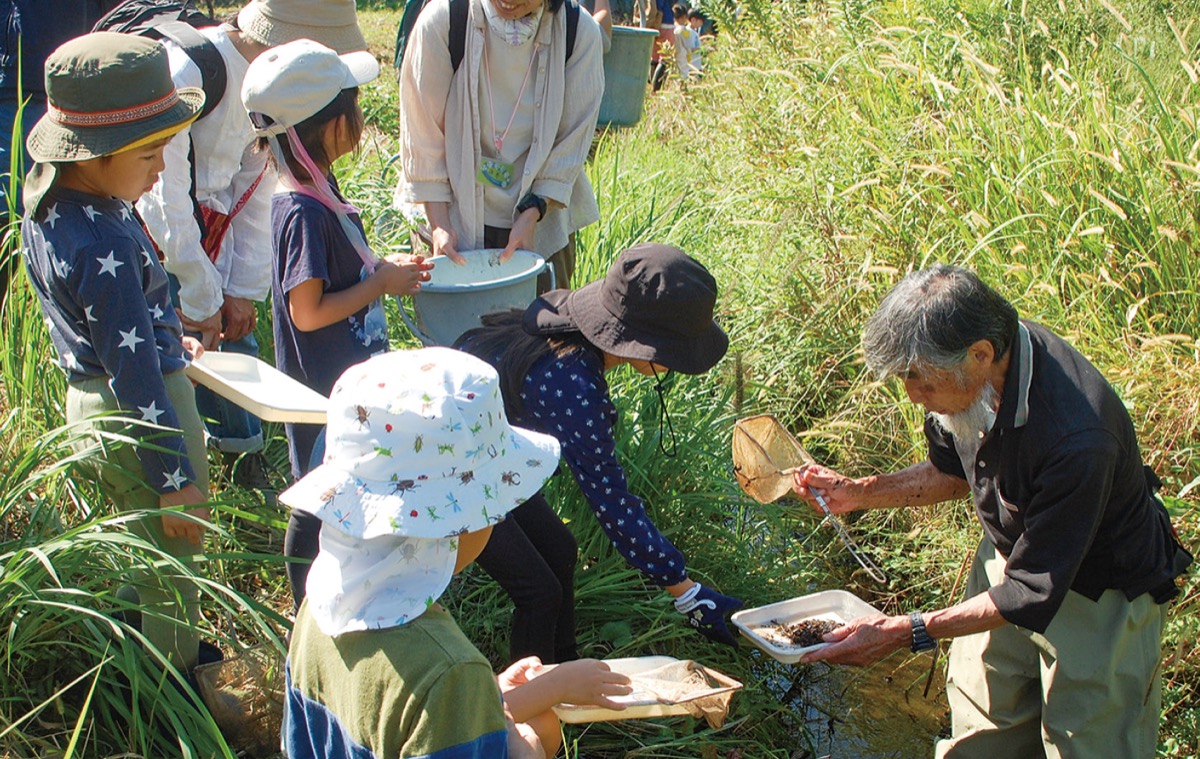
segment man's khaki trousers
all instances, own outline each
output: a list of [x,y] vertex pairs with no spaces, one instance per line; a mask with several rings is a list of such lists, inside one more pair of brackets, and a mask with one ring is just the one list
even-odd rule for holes
[[[1160,641],[1168,606],[1155,604],[1148,593],[1130,601],[1118,590],[1107,590],[1096,603],[1071,590],[1045,634],[1039,634],[1008,624],[991,631],[955,639],[950,647],[947,687],[952,716],[952,738],[937,742],[936,759],[1153,759],[1156,750],[1161,702]],[[985,537],[977,553],[967,588],[968,598],[1003,580],[1005,561]]]

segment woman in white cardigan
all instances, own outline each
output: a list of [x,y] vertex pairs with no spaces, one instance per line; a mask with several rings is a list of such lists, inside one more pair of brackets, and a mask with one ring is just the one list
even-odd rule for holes
[[[400,76],[400,143],[401,179],[395,195],[398,202],[423,208],[428,221],[433,253],[461,263],[460,251],[487,248],[536,250],[554,266],[558,287],[568,287],[574,265],[573,232],[599,219],[595,197],[583,169],[593,136],[604,86],[601,31],[589,13],[569,13],[563,0],[460,0],[468,5],[462,62],[455,68],[451,58],[451,0],[433,0],[420,14],[405,53]],[[575,25],[573,45],[568,58],[568,23]],[[548,277],[540,283],[540,291],[547,289]]]

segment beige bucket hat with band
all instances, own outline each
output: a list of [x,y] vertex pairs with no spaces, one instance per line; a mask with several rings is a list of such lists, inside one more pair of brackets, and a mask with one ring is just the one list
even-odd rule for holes
[[358,26],[355,0],[253,0],[238,13],[237,24],[242,33],[261,44],[273,47],[299,39],[311,39],[333,49],[340,54],[366,50],[368,46]]
[[32,127],[26,142],[27,151],[35,163],[28,174],[24,188],[25,207],[33,212],[55,180],[55,163],[83,161],[110,155],[174,134],[189,125],[199,114],[205,98],[201,88],[176,88],[171,77],[167,52],[161,43],[144,37],[110,32],[99,32],[80,36],[63,44],[50,55],[45,64],[45,86],[48,102],[47,113]]

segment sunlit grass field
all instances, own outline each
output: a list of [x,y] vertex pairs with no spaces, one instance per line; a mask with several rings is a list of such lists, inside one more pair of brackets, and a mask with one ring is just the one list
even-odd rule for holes
[[[619,250],[644,239],[676,244],[708,264],[721,284],[720,319],[732,337],[730,355],[704,378],[678,378],[668,397],[681,452],[672,460],[659,454],[657,401],[649,383],[631,374],[612,378],[622,416],[620,443],[634,490],[646,496],[653,518],[687,555],[692,576],[757,605],[827,588],[847,588],[890,614],[949,604],[980,531],[966,503],[908,513],[869,513],[851,521],[851,531],[888,572],[886,587],[865,578],[829,529],[796,504],[760,506],[740,493],[731,473],[730,435],[736,417],[765,412],[779,414],[820,459],[851,474],[888,471],[924,457],[920,412],[896,385],[877,383],[863,373],[859,341],[863,323],[886,290],[905,272],[935,260],[972,266],[1030,317],[1066,336],[1105,373],[1126,401],[1185,542],[1197,545],[1200,430],[1200,294],[1200,144],[1196,127],[1200,72],[1200,1],[1135,0],[915,0],[820,2],[747,0],[737,17],[715,8],[722,33],[706,47],[706,77],[685,92],[675,81],[651,99],[637,127],[600,134],[589,169],[603,219],[582,233],[578,284],[599,277]],[[63,384],[37,306],[21,276],[3,310],[0,382],[0,757],[232,756],[211,719],[164,679],[132,629],[115,619],[121,575],[135,562],[176,568],[126,532],[98,494],[62,425]],[[722,730],[688,718],[565,727],[569,757],[927,757],[946,720],[938,678],[925,693],[930,659],[899,653],[864,673],[778,665],[745,644],[735,651],[710,644],[681,625],[666,594],[648,585],[615,554],[570,479],[559,477],[549,489],[580,541],[577,600],[581,653],[599,657],[663,654],[699,660],[745,682]],[[204,635],[230,652],[261,643],[282,650],[291,600],[280,556],[285,514],[219,478],[214,493],[218,528],[207,543]],[[394,4],[360,2],[360,22],[385,70],[361,95],[370,126],[360,154],[337,167],[342,187],[361,208],[377,250],[400,250],[409,240],[389,211],[398,107],[391,49],[400,11]],[[1164,714],[1159,757],[1200,757],[1198,585],[1194,571],[1173,609],[1163,650]],[[482,571],[468,570],[445,599],[468,636],[499,666],[505,657],[510,606]],[[918,712],[911,734],[865,735],[881,710]],[[268,454],[281,474],[287,470],[282,430],[270,425]],[[393,317],[394,348],[417,344]],[[271,345],[264,309],[259,343]]]

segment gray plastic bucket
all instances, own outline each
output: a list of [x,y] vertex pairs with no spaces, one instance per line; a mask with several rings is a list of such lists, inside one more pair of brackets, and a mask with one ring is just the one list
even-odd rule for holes
[[621,26],[614,26],[612,30],[612,46],[603,59],[605,86],[598,117],[598,126],[627,127],[637,123],[642,115],[650,71],[650,60],[658,30]]
[[548,266],[541,256],[532,251],[518,250],[505,262],[500,261],[501,248],[461,252],[467,263],[461,266],[440,255],[429,259],[434,265],[430,279],[412,299],[415,324],[401,303],[400,314],[411,332],[426,345],[450,346],[464,331],[481,326],[480,317],[489,313],[528,306],[536,297],[538,275]]

